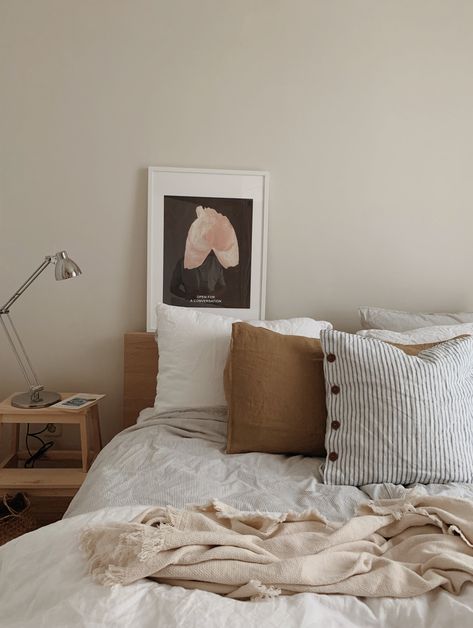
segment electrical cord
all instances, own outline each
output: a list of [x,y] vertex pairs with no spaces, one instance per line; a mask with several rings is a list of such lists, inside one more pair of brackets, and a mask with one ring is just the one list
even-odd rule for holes
[[[30,457],[26,460],[24,464],[24,468],[34,468],[35,462],[41,458],[54,444],[54,441],[44,441],[39,435],[48,430],[47,426],[41,430],[37,432],[30,432],[30,425],[28,422],[26,431],[25,442],[26,448]],[[39,441],[40,441],[41,445],[36,451],[37,452],[32,453],[29,444],[29,438],[34,438]]]

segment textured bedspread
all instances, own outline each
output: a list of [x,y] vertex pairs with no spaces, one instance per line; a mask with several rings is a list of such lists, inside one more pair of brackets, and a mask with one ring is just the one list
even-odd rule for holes
[[423,594],[440,587],[458,595],[465,584],[473,582],[473,502],[441,496],[417,496],[414,488],[404,499],[378,500],[361,506],[356,515],[345,523],[330,523],[315,511],[282,513],[278,518],[261,513],[243,513],[215,500],[208,505],[187,509],[177,509],[171,506],[151,508],[130,522],[90,527],[82,533],[82,545],[89,559],[90,571],[95,580],[104,585],[127,585],[147,576],[160,582],[213,592],[237,599],[257,600],[292,593],[333,593],[367,597],[409,597]]
[[[100,626],[152,628],[225,627],[291,628],[398,627],[444,627],[454,622],[456,628],[473,627],[473,586],[467,583],[456,596],[441,588],[413,598],[361,598],[345,595],[304,593],[266,600],[252,604],[221,597],[211,593],[142,580],[125,587],[106,587],[94,583],[89,574],[86,559],[78,544],[80,536],[85,527],[118,522],[128,522],[148,507],[160,504],[181,508],[187,505],[204,503],[216,498],[240,510],[278,513],[314,509],[331,521],[343,522],[354,515],[356,508],[372,499],[403,497],[406,489],[389,485],[369,485],[359,489],[351,487],[331,487],[321,484],[320,460],[262,454],[224,455],[225,426],[222,413],[198,413],[189,411],[147,421],[120,434],[101,452],[81,489],[71,504],[66,519],[11,542],[0,549],[0,625],[13,628],[46,627],[93,627]],[[472,485],[449,484],[417,487],[420,495],[437,495],[473,499]]]
[[[172,413],[163,418],[154,418],[152,409],[142,412],[147,420],[120,433],[104,449],[95,462],[83,486],[71,504],[66,516],[81,514],[109,506],[142,505],[171,505],[179,508],[189,505],[205,503],[216,498],[240,510],[280,513],[290,510],[302,511],[314,508],[329,520],[344,521],[354,515],[356,507],[372,498],[378,499],[402,497],[405,489],[390,484],[368,485],[361,489],[346,486],[338,487],[323,485],[320,468],[323,460],[312,458],[255,453],[226,455],[225,450],[226,423],[224,411],[199,413],[192,410]],[[419,489],[429,494],[447,494],[452,496],[473,498],[473,485],[450,484],[423,486]]]
[[[342,520],[352,515],[356,506],[369,498],[371,491],[366,494],[353,487],[345,487],[342,491],[323,485],[320,469],[321,459],[256,453],[228,455],[224,453],[226,432],[225,410],[209,412],[184,411],[171,413],[164,418],[151,418],[121,433],[103,450],[91,469],[83,486],[69,508],[67,516],[83,513],[107,506],[132,505],[136,504],[184,506],[205,503],[215,497],[241,510],[257,510],[273,512],[283,512],[293,509],[305,510],[316,507],[329,519]],[[393,496],[384,486],[371,487],[381,498]],[[141,414],[151,415],[153,411],[149,410]]]

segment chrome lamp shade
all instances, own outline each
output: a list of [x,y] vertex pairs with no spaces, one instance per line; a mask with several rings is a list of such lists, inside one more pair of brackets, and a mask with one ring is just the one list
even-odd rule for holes
[[51,263],[55,265],[55,280],[62,280],[76,277],[81,274],[81,269],[73,260],[69,258],[66,251],[60,251],[54,255],[45,257],[44,261],[28,278],[4,305],[0,310],[0,321],[6,333],[8,340],[29,387],[29,391],[15,396],[11,401],[13,406],[24,408],[36,408],[47,407],[61,400],[59,393],[44,390],[44,388],[39,382],[28,355],[11,318],[10,310],[13,305],[36,279]]
[[77,264],[67,255],[66,251],[60,251],[55,256],[56,260],[55,265],[55,280],[63,280],[73,278],[81,275],[81,270]]

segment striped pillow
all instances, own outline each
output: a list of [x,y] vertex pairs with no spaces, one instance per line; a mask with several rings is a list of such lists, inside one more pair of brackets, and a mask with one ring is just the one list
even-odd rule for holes
[[462,482],[473,482],[473,337],[463,337],[444,342],[421,352],[416,356],[407,355],[400,349],[380,341],[335,331],[321,331],[321,342],[325,357],[324,362],[327,409],[327,427],[325,441],[327,456],[324,471],[324,481],[328,484],[359,485],[388,482],[396,484]]

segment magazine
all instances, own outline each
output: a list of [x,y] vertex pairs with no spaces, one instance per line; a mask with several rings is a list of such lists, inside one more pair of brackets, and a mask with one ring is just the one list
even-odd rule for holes
[[50,407],[58,408],[69,409],[77,409],[85,407],[94,403],[104,397],[106,395],[100,394],[78,393],[63,399]]

